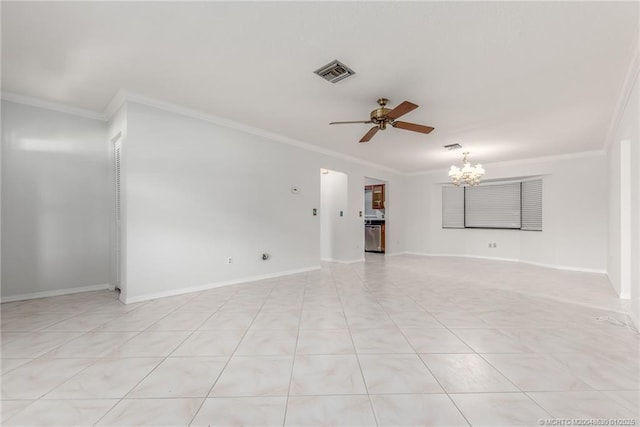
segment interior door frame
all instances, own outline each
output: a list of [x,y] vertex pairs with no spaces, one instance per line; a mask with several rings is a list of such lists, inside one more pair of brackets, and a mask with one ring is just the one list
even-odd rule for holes
[[122,132],[118,132],[110,141],[113,154],[112,163],[113,183],[113,221],[112,244],[112,261],[111,265],[112,273],[112,278],[110,286],[110,290],[121,290],[121,256],[122,252],[121,243],[121,235],[122,231],[121,224],[121,183],[122,175],[121,171],[122,159]]

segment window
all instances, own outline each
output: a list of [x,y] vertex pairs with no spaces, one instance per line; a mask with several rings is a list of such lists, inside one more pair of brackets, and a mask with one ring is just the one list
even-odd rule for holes
[[474,187],[465,187],[465,227],[470,228],[504,228],[517,229],[521,228],[520,207],[521,202],[520,182],[514,183],[486,185]]
[[464,228],[464,187],[445,186],[447,187],[442,187],[442,196],[443,200],[442,207],[443,208],[442,212],[443,228]]
[[442,228],[477,228],[500,229],[516,229],[534,231],[542,231],[542,179],[535,179],[519,182],[511,182],[487,184],[475,187],[464,187],[442,186]]
[[522,181],[522,199],[521,204],[522,220],[521,230],[542,231],[542,180],[540,179]]

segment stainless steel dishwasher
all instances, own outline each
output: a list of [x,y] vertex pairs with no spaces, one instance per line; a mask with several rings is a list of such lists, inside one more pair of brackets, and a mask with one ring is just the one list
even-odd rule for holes
[[365,225],[365,251],[378,252],[382,252],[382,235],[381,237],[382,229],[382,225]]

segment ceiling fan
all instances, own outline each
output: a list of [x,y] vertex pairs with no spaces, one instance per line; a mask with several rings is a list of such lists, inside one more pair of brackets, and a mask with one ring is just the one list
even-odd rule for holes
[[393,109],[386,108],[389,99],[383,98],[376,100],[380,107],[370,112],[370,121],[357,121],[331,122],[330,125],[337,124],[368,123],[376,124],[361,138],[360,143],[368,142],[380,130],[385,130],[387,125],[398,128],[427,134],[434,130],[433,127],[416,124],[397,120],[396,119],[417,108],[417,105],[408,101],[404,101]]

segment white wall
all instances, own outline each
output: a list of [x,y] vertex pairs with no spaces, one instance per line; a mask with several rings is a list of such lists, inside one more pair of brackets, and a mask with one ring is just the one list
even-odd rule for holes
[[[348,245],[349,234],[347,216],[348,208],[348,176],[344,173],[336,171],[327,171],[329,172],[321,175],[320,208],[319,212],[320,218],[320,235],[321,259],[327,261],[349,262],[354,260],[346,258],[350,251],[345,251]],[[362,259],[362,254],[357,260]],[[344,213],[340,217],[340,211]]]
[[[606,267],[607,222],[606,167],[606,157],[602,154],[586,153],[581,156],[553,158],[486,165],[485,180],[532,176],[543,176],[543,231],[464,229],[443,229],[441,219],[442,204],[441,184],[449,181],[446,171],[413,176],[408,179],[408,196],[406,247],[408,252],[435,255],[443,254],[516,260],[562,268],[604,272]],[[488,242],[497,242],[497,248],[488,248]]]
[[610,249],[607,266],[609,277],[614,288],[622,298],[631,298],[631,314],[635,324],[640,326],[640,175],[638,171],[640,167],[640,110],[639,105],[640,91],[637,63],[629,87],[629,96],[616,120],[613,137],[607,151],[609,180],[608,192],[609,226],[608,242]]
[[617,294],[621,295],[622,280],[621,267],[622,262],[621,256],[621,176],[620,165],[623,160],[621,157],[620,141],[618,140],[610,146],[607,152],[608,164],[607,163],[608,173],[608,242],[607,273],[610,281]]
[[[363,205],[364,175],[372,175],[387,180],[397,219],[388,218],[389,225],[399,234],[389,245],[392,251],[400,252],[404,249],[402,220],[404,204],[403,178],[387,171],[275,141],[271,138],[219,125],[215,123],[131,102],[126,105],[127,134],[123,151],[126,182],[126,195],[123,201],[126,214],[126,259],[122,279],[126,284],[128,302],[271,275],[316,268],[320,258],[320,225],[318,216],[312,216],[312,208],[320,208],[320,167],[348,173],[348,200],[345,212],[346,236],[342,255],[344,259],[362,259],[363,245],[363,218],[357,216]],[[269,261],[261,261],[263,251],[271,254]],[[300,189],[299,195],[290,193],[292,185]],[[227,264],[227,257],[233,257],[233,264]]]
[[630,203],[631,199],[630,178],[630,167],[631,163],[629,139],[617,139],[610,147],[608,151],[608,166],[609,182],[608,189],[609,203],[608,244],[609,250],[607,262],[607,270],[610,281],[617,294],[624,299],[630,299],[630,285],[631,261],[630,257],[631,231]]
[[2,101],[2,297],[4,301],[105,287],[109,282],[109,219],[110,201],[108,177],[108,151],[105,122],[7,101]]

